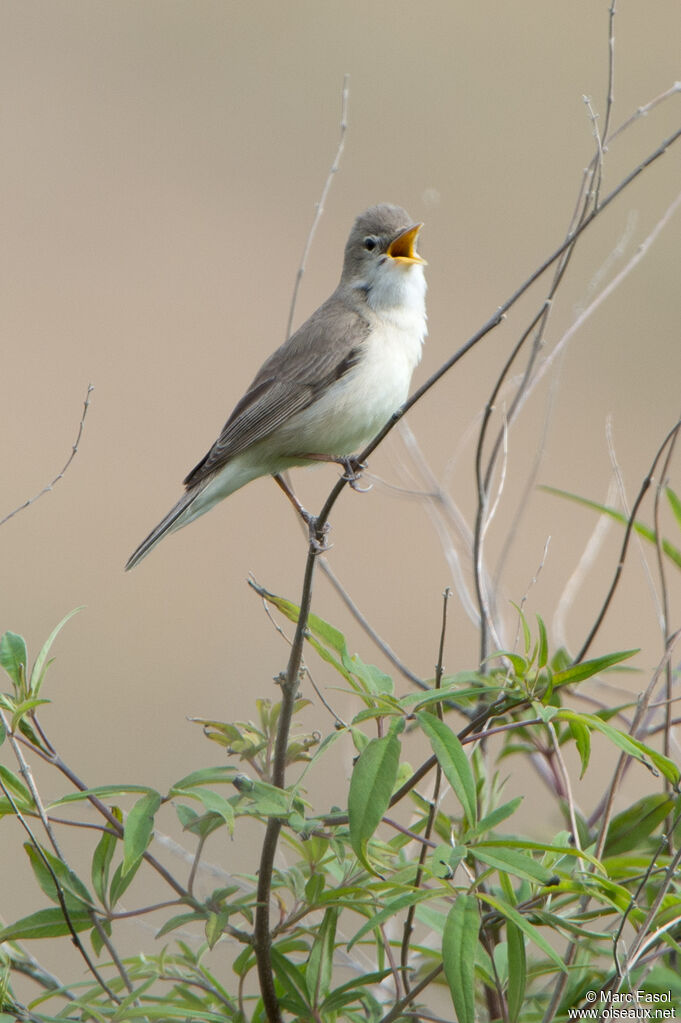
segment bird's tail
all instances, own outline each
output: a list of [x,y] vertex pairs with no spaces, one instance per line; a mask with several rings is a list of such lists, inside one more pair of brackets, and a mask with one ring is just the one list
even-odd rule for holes
[[186,493],[163,519],[140,544],[130,557],[125,566],[125,571],[132,569],[169,533],[175,531],[192,520],[194,516],[184,516],[204,488],[193,488]]

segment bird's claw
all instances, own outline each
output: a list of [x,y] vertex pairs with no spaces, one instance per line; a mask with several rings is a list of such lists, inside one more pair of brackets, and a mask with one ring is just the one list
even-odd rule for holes
[[351,488],[357,492],[364,493],[372,489],[373,484],[370,484],[366,487],[359,486],[359,480],[363,471],[367,468],[366,463],[358,460],[356,457],[351,456],[346,458],[341,459],[341,464],[343,464],[345,471],[342,478],[347,481]]

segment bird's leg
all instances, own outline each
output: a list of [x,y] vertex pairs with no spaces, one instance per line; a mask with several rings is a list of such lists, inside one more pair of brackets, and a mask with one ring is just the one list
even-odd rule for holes
[[281,474],[277,473],[272,477],[292,504],[308,528],[309,538],[316,550],[320,553],[328,549],[329,546],[326,541],[325,537],[330,525],[326,523],[322,532],[324,535],[320,541],[317,536],[317,518],[306,510],[299,501],[293,490]]
[[366,463],[362,462],[354,455],[346,456],[332,456],[327,454],[307,453],[299,457],[309,460],[327,462],[342,465],[345,471],[343,477],[356,492],[366,492],[372,489],[372,484],[365,488],[360,487],[358,483],[362,473],[367,467]]

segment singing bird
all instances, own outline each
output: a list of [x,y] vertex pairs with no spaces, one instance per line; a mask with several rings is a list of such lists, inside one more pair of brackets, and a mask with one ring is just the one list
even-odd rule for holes
[[271,474],[295,501],[279,474],[290,468],[324,460],[345,462],[372,439],[407,398],[413,372],[420,359],[426,328],[424,259],[416,252],[417,236],[423,224],[413,222],[404,209],[382,202],[357,216],[346,244],[341,279],[335,291],[290,338],[267,359],[226,422],[216,442],[184,480],[185,494],[130,556],[125,570],[135,567],[167,534],[178,530],[251,481]]

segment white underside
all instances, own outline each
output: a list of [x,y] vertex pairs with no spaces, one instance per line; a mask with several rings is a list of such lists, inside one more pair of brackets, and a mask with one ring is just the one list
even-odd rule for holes
[[331,456],[344,456],[358,453],[377,433],[407,398],[413,371],[420,360],[423,342],[427,331],[425,305],[426,284],[422,266],[397,264],[393,260],[379,269],[369,293],[369,305],[376,317],[361,358],[350,371],[328,389],[317,402],[293,416],[272,435],[231,460],[201,491],[173,525],[173,530],[185,525],[254,479],[306,463],[304,454],[327,454]]

